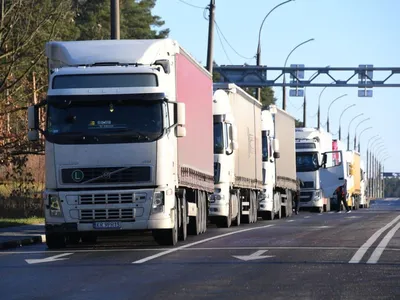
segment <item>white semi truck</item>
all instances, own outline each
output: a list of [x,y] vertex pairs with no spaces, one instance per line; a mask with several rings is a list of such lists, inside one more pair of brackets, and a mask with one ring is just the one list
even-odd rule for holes
[[296,191],[296,161],[295,138],[295,119],[286,112],[278,108],[274,105],[270,105],[267,109],[262,109],[262,163],[263,189],[259,196],[258,216],[266,220],[271,220],[275,218],[288,217],[292,215],[292,202],[294,194]]
[[214,192],[210,197],[209,220],[220,227],[230,227],[233,221],[237,227],[241,222],[252,223],[257,222],[257,198],[262,188],[261,147],[261,103],[233,83],[214,83],[213,115],[214,119],[214,172],[215,188]]
[[322,129],[312,128],[296,128],[296,162],[297,176],[303,183],[300,195],[300,207],[306,207],[321,212],[330,210],[331,199],[339,186],[343,186],[345,182],[344,163],[343,164],[344,156],[342,150],[332,151],[332,135]]
[[[45,221],[46,241],[49,248],[61,248],[68,243],[95,242],[98,235],[106,233],[118,234],[122,232],[137,230],[152,231],[155,241],[163,245],[175,245],[179,239],[185,241],[187,233],[198,234],[206,231],[207,209],[207,197],[214,191],[213,172],[213,145],[212,82],[211,74],[198,63],[175,41],[168,39],[152,40],[116,40],[53,42],[46,43],[46,54],[49,65],[49,85],[46,100],[28,109],[29,137],[30,141],[38,141],[38,130],[45,136],[46,180],[45,187]],[[44,107],[47,113],[45,129],[40,127],[38,114]]]

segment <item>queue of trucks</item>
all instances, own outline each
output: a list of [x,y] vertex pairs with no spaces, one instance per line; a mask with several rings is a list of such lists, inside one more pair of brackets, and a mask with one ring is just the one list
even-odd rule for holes
[[[302,181],[300,196],[301,207],[327,211],[337,204],[336,190],[347,183],[347,202],[355,209],[368,206],[365,200],[365,178],[359,153],[345,150],[330,134],[314,128],[295,128],[295,118],[274,105],[264,108],[259,101],[233,83],[213,83],[212,75],[175,41],[170,39],[144,40],[53,41],[47,43],[45,51],[48,60],[49,82],[46,100],[28,108],[28,137],[31,142],[39,141],[39,131],[45,138],[46,179],[44,197],[46,242],[49,248],[60,248],[82,242],[95,242],[100,235],[134,231],[151,231],[155,241],[161,245],[176,245],[178,241],[185,241],[188,234],[197,235],[206,232],[208,222],[224,227],[284,217],[292,216],[292,203],[297,187],[297,177]],[[39,124],[40,115],[46,111],[46,125]]]

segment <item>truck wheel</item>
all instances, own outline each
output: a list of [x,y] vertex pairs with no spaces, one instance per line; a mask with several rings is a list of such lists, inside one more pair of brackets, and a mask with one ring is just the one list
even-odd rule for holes
[[197,195],[197,215],[193,217],[191,215],[189,219],[188,233],[191,235],[199,235],[201,232],[201,212],[202,214],[201,207],[201,192],[197,191],[193,193],[196,193]]
[[171,229],[161,229],[153,230],[153,236],[155,241],[160,245],[170,246],[174,246],[177,244],[178,240],[178,218],[177,209],[174,209],[174,218],[175,222],[174,223],[174,227]]
[[241,220],[241,206],[240,199],[237,194],[232,196],[233,197],[235,197],[237,201],[237,205],[238,207],[236,219],[233,222],[233,224],[237,226],[240,226]]
[[203,219],[203,223],[202,221],[203,226],[202,233],[205,233],[207,230],[207,194],[204,192],[201,193],[202,197],[203,205],[202,204],[203,210],[203,215],[202,213]]
[[253,219],[253,223],[256,223],[258,219],[257,210],[258,210],[257,201],[257,193],[253,191],[252,194],[253,198],[252,205],[253,203],[252,207]]
[[187,237],[187,207],[186,198],[182,198],[177,201],[180,205],[180,210],[181,220],[181,225],[179,229],[179,240],[181,241],[185,241]]
[[63,234],[53,233],[51,234],[46,234],[46,244],[49,249],[54,249],[65,248],[66,246],[66,236]]

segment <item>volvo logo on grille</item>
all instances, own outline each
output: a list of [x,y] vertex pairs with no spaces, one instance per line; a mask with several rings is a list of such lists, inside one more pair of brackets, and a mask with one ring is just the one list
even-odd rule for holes
[[73,181],[77,182],[81,182],[82,181],[84,177],[84,173],[80,170],[74,170],[71,175]]

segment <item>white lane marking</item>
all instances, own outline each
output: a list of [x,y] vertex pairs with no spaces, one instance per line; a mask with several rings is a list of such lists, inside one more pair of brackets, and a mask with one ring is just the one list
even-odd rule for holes
[[167,250],[139,260],[132,262],[134,264],[140,264],[154,259],[186,248],[210,241],[228,236],[237,234],[249,231],[266,228],[274,226],[274,224],[270,224],[270,225],[263,226],[250,228],[231,232],[204,239],[196,242],[191,243],[178,247]]
[[310,218],[310,216],[306,216],[304,217],[305,219]]
[[318,213],[318,215],[321,215],[319,216],[324,215],[322,213]]
[[265,255],[261,255],[268,251],[269,250],[259,250],[249,255],[233,256],[233,257],[244,261],[248,261],[260,259],[275,257],[276,256]]
[[68,256],[74,254],[72,253],[64,253],[62,254],[61,254],[53,256],[40,259],[25,259],[25,260],[28,264],[32,264],[45,263],[57,261],[66,260],[70,258],[66,258],[63,256]]
[[385,226],[378,230],[360,247],[354,255],[349,262],[350,263],[359,263],[367,251],[371,246],[379,237],[384,231],[390,227],[400,219],[400,215],[399,215]]
[[285,221],[288,222],[294,222],[296,220],[287,220],[289,221]]
[[377,263],[380,257],[388,244],[394,235],[400,227],[400,221],[396,226],[391,229],[381,241],[377,247],[372,254],[367,262],[368,264],[372,264]]

